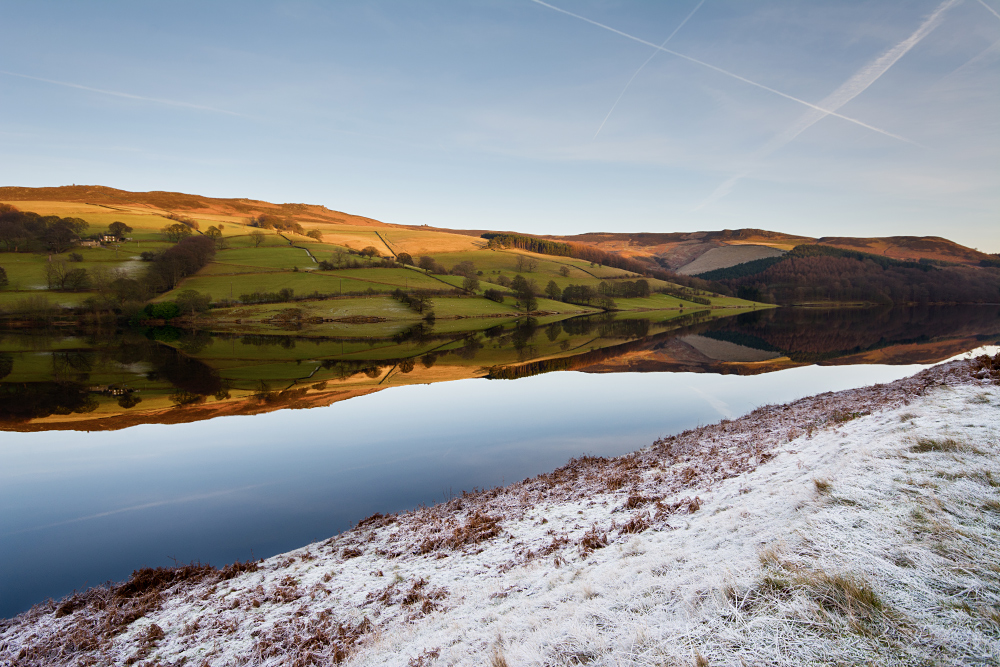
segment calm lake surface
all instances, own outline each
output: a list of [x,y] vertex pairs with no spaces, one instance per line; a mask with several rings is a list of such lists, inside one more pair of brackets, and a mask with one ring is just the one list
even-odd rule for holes
[[[506,484],[552,469],[581,454],[614,456],[649,445],[658,437],[743,414],[758,406],[905,377],[942,358],[940,349],[963,352],[1000,340],[996,308],[949,328],[941,323],[951,311],[932,313],[934,332],[879,335],[866,345],[834,350],[815,342],[870,326],[871,318],[850,316],[863,325],[806,314],[807,326],[783,317],[767,322],[752,320],[657,341],[656,349],[684,346],[690,355],[740,357],[751,364],[797,353],[824,363],[746,375],[714,372],[619,372],[603,367],[586,372],[556,371],[511,381],[478,378],[398,387],[307,410],[285,410],[175,424],[142,424],[115,431],[0,432],[0,616],[12,616],[40,601],[105,581],[126,579],[134,568],[197,561],[218,564],[273,555],[335,534],[374,512],[393,512],[439,501],[465,490]],[[780,348],[785,339],[810,341],[808,351]],[[864,354],[879,356],[888,363],[857,363]],[[900,329],[897,316],[890,316],[885,331]],[[652,353],[641,349],[643,365]]]

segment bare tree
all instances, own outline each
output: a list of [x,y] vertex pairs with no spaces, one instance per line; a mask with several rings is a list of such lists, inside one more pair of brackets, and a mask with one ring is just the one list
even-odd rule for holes
[[252,229],[249,235],[251,242],[255,249],[259,247],[265,242],[266,236],[264,232],[258,229]]
[[537,261],[530,257],[523,255],[518,255],[516,262],[516,270],[518,273],[527,272],[533,272],[537,267]]

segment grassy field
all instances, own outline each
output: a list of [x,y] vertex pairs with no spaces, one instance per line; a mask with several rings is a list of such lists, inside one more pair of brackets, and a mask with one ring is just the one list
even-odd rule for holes
[[[170,301],[181,291],[194,289],[215,301],[237,299],[244,294],[292,289],[298,298],[312,294],[335,295],[356,293],[387,294],[397,289],[438,291],[462,288],[464,278],[459,275],[432,275],[414,267],[386,269],[380,267],[319,271],[317,261],[335,262],[348,250],[373,246],[384,255],[407,252],[416,259],[426,254],[449,270],[463,262],[472,262],[480,282],[480,291],[491,288],[507,292],[501,285],[520,274],[544,290],[551,280],[561,290],[571,284],[597,287],[602,280],[635,280],[638,275],[572,258],[547,256],[519,250],[487,250],[484,238],[417,228],[400,228],[377,224],[340,224],[334,215],[323,220],[303,219],[301,223],[306,230],[315,229],[322,233],[322,241],[286,231],[264,230],[263,242],[257,248],[250,236],[249,216],[187,211],[182,215],[196,221],[202,232],[212,225],[223,225],[223,242],[209,265],[180,282],[174,290],[158,296],[154,301]],[[163,250],[170,246],[159,230],[175,221],[168,218],[173,212],[148,206],[117,206],[70,202],[15,201],[20,210],[84,218],[90,225],[88,233],[103,232],[112,221],[121,221],[135,228],[130,239],[117,247],[76,248],[84,260],[69,267],[89,270],[122,269],[137,277],[145,270],[138,253]],[[0,253],[0,265],[6,269],[10,284],[0,291],[0,308],[13,309],[27,297],[44,294],[52,303],[71,307],[85,301],[89,293],[56,292],[46,289],[46,256],[22,253]],[[441,320],[480,317],[512,316],[518,314],[511,296],[502,305],[480,298],[435,299],[434,314]],[[615,299],[619,310],[693,309],[701,306],[659,293],[645,299]],[[381,307],[368,299],[337,307],[338,317],[369,315],[380,317]],[[585,312],[593,309],[540,298],[537,310],[560,314]],[[712,307],[749,307],[753,304],[735,298],[712,298]],[[405,309],[389,318],[395,322],[411,322],[418,318]],[[654,279],[646,279],[653,291],[677,287]],[[353,325],[327,323],[341,335]],[[350,262],[372,262],[351,254]],[[215,319],[224,321],[230,316],[220,311]],[[327,308],[310,304],[310,310]]]

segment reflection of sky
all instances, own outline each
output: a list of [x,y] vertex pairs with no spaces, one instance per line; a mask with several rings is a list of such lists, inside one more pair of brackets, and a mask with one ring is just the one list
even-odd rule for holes
[[0,433],[0,508],[0,614],[11,615],[38,600],[109,579],[123,579],[137,566],[170,564],[170,558],[221,563],[281,552],[332,535],[373,512],[393,512],[469,490],[508,483],[550,470],[581,454],[618,455],[650,444],[655,438],[742,414],[762,404],[787,402],[803,396],[898,379],[920,370],[918,366],[813,366],[754,376],[699,374],[615,374],[553,373],[514,382],[477,380],[402,387],[312,410],[285,410],[257,416],[224,418],[182,425],[145,425],[110,433]]

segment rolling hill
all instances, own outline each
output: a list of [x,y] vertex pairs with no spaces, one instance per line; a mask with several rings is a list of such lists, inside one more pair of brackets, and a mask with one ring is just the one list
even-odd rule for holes
[[[223,241],[215,260],[174,287],[205,292],[214,300],[235,299],[237,281],[263,294],[293,289],[300,294],[386,293],[398,289],[461,290],[460,264],[472,262],[484,289],[506,289],[511,276],[537,268],[538,292],[549,279],[560,289],[583,284],[597,291],[603,281],[627,278],[652,280],[652,290],[687,290],[688,295],[720,295],[781,304],[825,302],[926,303],[1000,301],[1000,287],[994,267],[997,258],[942,238],[905,236],[874,238],[829,236],[814,238],[756,229],[661,233],[590,233],[577,235],[529,237],[512,232],[501,233],[515,242],[498,248],[485,230],[461,230],[393,224],[316,205],[297,203],[278,204],[246,198],[217,198],[174,192],[131,192],[100,186],[77,185],[45,188],[1,187],[0,202],[43,215],[72,216],[88,221],[91,231],[118,220],[136,228],[133,260],[142,248],[163,252],[166,248],[160,229],[181,218],[193,224],[194,231],[217,225]],[[323,269],[328,257],[344,270],[343,258],[368,248],[387,260],[424,257],[434,261],[420,274],[401,266],[374,274],[374,267],[351,260],[355,273]],[[21,253],[8,262],[21,289],[38,289],[44,266]],[[251,243],[255,227],[267,229],[266,254]],[[83,253],[86,263],[108,260],[106,253]],[[67,293],[60,298],[64,305],[74,305],[85,298]],[[530,239],[543,239],[534,245],[517,244]],[[658,307],[636,303],[626,308]]]

